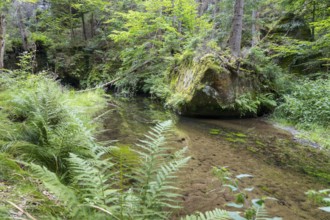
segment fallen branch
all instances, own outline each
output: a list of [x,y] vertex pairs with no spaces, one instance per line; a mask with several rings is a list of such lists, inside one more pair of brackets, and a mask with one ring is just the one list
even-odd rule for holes
[[114,215],[112,215],[114,214],[109,211],[101,207],[94,205],[88,205],[88,206],[99,210],[105,213],[106,213],[111,216],[114,217],[114,218],[119,220],[119,218]]
[[117,78],[111,81],[101,85],[97,86],[93,88],[83,90],[77,91],[78,93],[82,92],[91,91],[97,89],[106,87],[116,82],[122,78],[120,77]]
[[94,118],[91,122],[95,122],[96,121],[105,115],[117,109],[111,109],[107,111]]
[[121,79],[121,77],[119,77],[111,81],[99,86],[100,88],[109,86],[110,85],[111,85]]
[[35,218],[27,212],[25,211],[17,205],[12,202],[8,201],[7,201],[9,204],[13,206],[28,217],[29,218],[32,220],[38,220]]

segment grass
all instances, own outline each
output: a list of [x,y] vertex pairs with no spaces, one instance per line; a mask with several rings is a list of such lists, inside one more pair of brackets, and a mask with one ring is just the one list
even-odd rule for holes
[[325,128],[319,125],[314,124],[310,125],[308,129],[307,129],[303,126],[298,125],[300,124],[295,124],[285,119],[276,117],[272,117],[271,120],[276,123],[280,124],[281,126],[294,128],[298,132],[295,136],[300,139],[305,139],[318,144],[319,145],[323,148],[328,149],[330,149],[330,130],[329,128]]
[[[43,216],[55,216],[61,217],[65,209],[64,207],[60,205],[52,195],[41,185],[39,181],[33,178],[29,173],[25,171],[13,160],[12,156],[4,153],[0,153],[0,219],[10,219],[27,218],[25,212],[33,216],[38,216],[41,220]],[[12,205],[18,205],[24,212],[21,211]]]

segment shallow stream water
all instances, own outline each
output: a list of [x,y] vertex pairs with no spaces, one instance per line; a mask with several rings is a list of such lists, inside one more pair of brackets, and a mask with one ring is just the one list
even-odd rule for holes
[[217,208],[239,211],[239,209],[225,207],[226,203],[234,201],[233,194],[227,189],[223,187],[221,182],[211,173],[212,167],[226,166],[233,175],[246,174],[253,175],[253,178],[247,178],[239,183],[242,188],[251,187],[256,188],[248,194],[248,199],[267,197],[277,198],[266,203],[267,210],[272,217],[278,216],[288,220],[306,219],[311,220],[330,220],[330,214],[317,209],[317,206],[308,201],[304,193],[310,189],[322,189],[329,188],[329,169],[325,168],[317,171],[317,167],[329,167],[329,153],[320,153],[317,149],[309,150],[307,146],[298,146],[294,143],[292,134],[284,130],[279,129],[263,119],[200,119],[180,117],[163,109],[160,105],[144,98],[123,102],[117,100],[108,108],[112,109],[105,119],[105,132],[99,137],[103,140],[117,140],[122,144],[133,145],[157,122],[172,119],[176,125],[176,134],[170,144],[177,148],[188,146],[188,153],[191,157],[189,164],[179,175],[179,184],[181,188],[183,209],[174,213],[173,219],[177,219],[181,216],[199,211],[203,212]]

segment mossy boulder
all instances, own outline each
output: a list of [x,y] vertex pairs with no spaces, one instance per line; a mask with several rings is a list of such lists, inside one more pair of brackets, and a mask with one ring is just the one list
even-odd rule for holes
[[304,18],[295,14],[291,13],[286,13],[280,20],[277,25],[271,32],[272,34],[276,34],[283,35],[296,39],[300,40],[304,40],[308,41],[313,39],[312,38],[311,28]]
[[174,108],[180,115],[203,117],[231,117],[252,116],[257,115],[262,106],[262,101],[260,101],[260,83],[256,72],[252,67],[240,60],[224,54],[209,53],[202,56],[189,57],[180,61],[175,67],[170,75],[171,85],[171,94],[167,100],[167,106]]

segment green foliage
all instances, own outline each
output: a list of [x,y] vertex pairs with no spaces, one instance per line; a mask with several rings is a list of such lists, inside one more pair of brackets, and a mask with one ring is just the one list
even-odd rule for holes
[[186,216],[183,218],[180,219],[182,220],[224,220],[231,219],[226,211],[225,211],[218,209],[214,209],[214,210],[203,213],[197,213],[192,215]]
[[[283,7],[287,13],[286,15],[289,19],[288,23],[282,24],[283,31],[275,36],[271,43],[273,44],[270,48],[275,52],[274,56],[280,58],[280,60],[283,64],[283,66],[289,67],[289,71],[301,74],[308,75],[315,72],[320,72],[324,73],[329,71],[327,58],[329,57],[330,51],[330,45],[328,40],[329,34],[329,2],[325,0],[313,1],[300,0],[296,1],[288,0],[282,0]],[[304,39],[299,39],[299,35],[307,35],[302,38]],[[288,32],[294,32],[290,35]]]
[[250,113],[254,114],[255,115],[257,114],[258,108],[260,104],[260,101],[254,98],[251,93],[246,93],[240,96],[235,99],[235,109],[239,110],[243,116],[244,115]]
[[[0,181],[5,181],[3,180],[10,181],[16,181],[18,178],[19,180],[18,175],[22,174],[23,172],[19,166],[11,159],[11,156],[3,153],[0,153]],[[14,172],[17,175],[13,175]]]
[[114,23],[124,20],[123,29],[114,30],[110,36],[115,42],[124,48],[120,54],[122,62],[120,70],[116,75],[122,79],[115,83],[117,88],[126,95],[130,95],[142,90],[155,96],[164,99],[169,93],[167,77],[168,68],[173,65],[173,55],[182,52],[184,47],[188,44],[190,40],[198,36],[204,36],[210,30],[211,26],[204,17],[197,17],[197,3],[193,0],[181,0],[173,1],[167,0],[163,1],[151,1],[137,2],[138,7],[134,10],[130,10],[127,12],[117,12],[118,17],[110,21]]
[[238,110],[242,113],[241,114],[242,116],[251,114],[256,115],[257,115],[261,108],[262,107],[266,108],[267,109],[274,109],[277,104],[274,98],[273,94],[269,93],[265,94],[259,94],[245,93],[235,99],[235,103],[234,108]]
[[6,7],[8,3],[9,5],[10,1],[11,0],[4,0],[0,2],[0,9],[3,9],[3,7]]
[[[108,148],[95,145],[90,151],[91,158],[82,158],[71,152],[67,160],[68,162],[67,170],[71,181],[65,184],[52,172],[46,168],[32,163],[29,165],[36,177],[42,180],[47,188],[56,195],[59,200],[68,207],[68,212],[70,216],[75,218],[88,216],[94,219],[114,218],[115,219],[167,219],[171,209],[178,208],[177,201],[179,194],[175,193],[174,181],[176,177],[176,172],[186,164],[189,158],[183,156],[187,148],[183,148],[172,155],[166,152],[170,149],[162,145],[166,144],[166,138],[171,128],[171,121],[166,121],[155,126],[145,137],[138,146],[136,152],[140,155],[139,164],[135,163],[136,159],[130,159],[132,154],[129,149],[121,150],[112,147]],[[127,173],[125,169],[118,169],[118,165],[128,165],[116,160],[121,157],[123,159],[131,160],[135,166],[131,166],[130,179],[134,180],[134,184],[130,184],[123,188],[122,175]],[[116,159],[111,157],[116,154]]]
[[330,200],[324,198],[330,195],[329,194],[330,190],[328,189],[324,189],[326,190],[321,190],[317,191],[313,190],[310,190],[305,193],[307,195],[308,199],[312,201],[314,203],[320,205],[330,205]]
[[273,90],[277,91],[278,90],[278,86],[276,83],[276,79],[280,77],[283,73],[283,70],[267,55],[267,51],[266,51],[261,48],[255,47],[250,50],[250,51],[247,58],[246,57],[246,62],[250,64],[256,71],[258,75],[259,80],[263,83],[261,83],[261,88],[267,91]]
[[313,126],[313,124],[321,126],[325,128],[329,128],[330,114],[330,80],[319,79],[314,81],[305,79],[307,80],[300,80],[297,84],[293,85],[291,93],[284,95],[284,99],[282,104],[276,109],[276,116],[281,117],[285,117],[293,123],[297,125],[302,128],[309,128]]
[[17,64],[20,68],[19,72],[17,73],[23,75],[23,76],[27,75],[31,73],[33,73],[34,69],[35,61],[34,62],[35,57],[33,56],[35,56],[34,52],[23,52],[19,57],[19,63]]
[[167,153],[171,148],[162,146],[166,143],[166,135],[171,127],[171,121],[167,121],[155,126],[149,134],[144,136],[147,138],[136,145],[141,149],[137,152],[141,155],[142,162],[141,166],[137,169],[137,191],[140,202],[139,211],[138,210],[139,215],[148,217],[150,219],[159,218],[166,219],[169,213],[163,209],[165,208],[179,208],[176,199],[180,196],[174,191],[178,189],[172,185],[175,178],[175,173],[187,163],[190,157],[184,157],[184,153],[188,149],[184,148],[172,154]]
[[330,189],[325,189],[323,190],[316,191],[314,190],[310,190],[305,193],[307,195],[308,199],[312,201],[314,204],[319,205],[325,205],[325,207],[318,208],[326,212],[330,212]]
[[31,37],[33,41],[34,42],[40,45],[45,47],[50,46],[54,43],[48,36],[42,33],[33,33],[32,32]]
[[[42,180],[46,188],[48,189],[57,196],[59,200],[64,201],[64,205],[68,207],[68,209],[73,211],[77,211],[78,210],[71,210],[77,206],[77,199],[75,194],[73,190],[65,186],[60,180],[55,173],[49,171],[46,167],[42,167],[38,165],[32,164],[28,164],[31,168],[31,170],[38,178]],[[77,213],[73,212],[73,216]]]
[[105,106],[105,101],[102,97],[102,92],[90,92],[77,94],[62,87],[55,81],[42,75],[38,76],[31,75],[23,78],[24,79],[12,78],[15,82],[0,92],[1,99],[0,104],[3,108],[0,113],[1,119],[1,123],[0,128],[1,150],[12,153],[22,159],[32,161],[45,166],[51,170],[63,174],[67,164],[64,158],[68,157],[70,151],[80,155],[88,156],[90,148],[94,146],[94,134],[95,124],[91,124],[92,117]]

